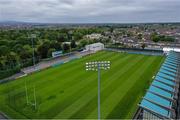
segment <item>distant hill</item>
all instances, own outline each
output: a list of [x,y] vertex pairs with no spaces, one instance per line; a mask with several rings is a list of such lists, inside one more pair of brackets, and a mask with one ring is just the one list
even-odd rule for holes
[[0,21],[0,24],[27,24],[27,22],[15,21]]

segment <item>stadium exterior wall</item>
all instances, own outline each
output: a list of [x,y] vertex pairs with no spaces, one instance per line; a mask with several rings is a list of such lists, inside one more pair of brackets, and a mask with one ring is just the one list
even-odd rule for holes
[[93,43],[95,44],[86,45],[85,48],[87,51],[99,51],[104,49],[104,47],[105,49],[104,44],[100,43]]

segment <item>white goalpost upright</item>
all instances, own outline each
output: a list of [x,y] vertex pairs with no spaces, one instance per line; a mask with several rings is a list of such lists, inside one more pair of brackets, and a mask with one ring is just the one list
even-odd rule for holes
[[27,105],[31,105],[34,106],[35,111],[37,109],[37,105],[36,94],[36,89],[34,84],[33,89],[33,104],[29,99],[29,94],[27,84],[27,80],[25,80],[25,85],[26,99],[26,103]]

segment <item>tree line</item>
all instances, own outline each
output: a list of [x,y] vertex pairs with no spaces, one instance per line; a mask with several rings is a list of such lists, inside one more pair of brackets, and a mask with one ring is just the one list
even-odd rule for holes
[[150,37],[152,41],[157,42],[161,42],[159,41],[164,42],[174,42],[175,40],[175,38],[170,36],[160,35],[155,32],[153,33],[152,33]]
[[[102,29],[98,28],[82,28],[66,29],[64,28],[60,29],[40,28],[42,29],[34,28],[35,29],[13,30],[0,30],[0,72],[5,71],[10,71],[11,74],[20,70],[20,68],[29,66],[33,64],[32,59],[32,54],[34,49],[35,60],[37,64],[41,59],[49,58],[51,57],[51,53],[55,51],[63,51],[63,53],[66,53],[70,52],[70,47],[71,49],[72,50],[76,50],[80,49],[85,46],[88,42],[87,40],[84,40],[83,36],[88,34],[95,33],[102,33]],[[32,34],[36,35],[35,39],[31,37]],[[9,75],[4,75],[7,76]]]

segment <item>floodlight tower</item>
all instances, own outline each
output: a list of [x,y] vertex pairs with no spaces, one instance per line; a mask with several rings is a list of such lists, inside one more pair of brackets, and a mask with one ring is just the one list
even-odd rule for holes
[[72,36],[73,32],[71,31],[68,32],[70,41],[70,47],[69,45],[70,49],[70,55],[72,51],[71,43],[72,45]]
[[100,103],[100,97],[101,83],[101,78],[100,74],[101,70],[106,70],[110,69],[110,61],[96,61],[92,62],[87,62],[86,65],[86,71],[98,71],[98,120],[102,119],[101,118],[101,114]]
[[[27,84],[27,80],[25,78],[25,87],[26,97],[26,101],[27,105],[31,104],[32,106],[33,104],[36,110],[37,105],[36,100],[36,96],[35,85],[34,88],[34,104],[30,103],[28,92]],[[35,53],[34,44],[34,40],[36,37],[36,35],[35,34],[31,34],[30,37],[28,33],[28,38],[32,39],[31,40],[33,52],[32,55],[33,53],[33,63],[34,69],[36,69],[35,66]]]
[[33,60],[34,70],[35,68],[35,53],[34,44],[34,40],[36,37],[36,35],[35,34],[31,34],[31,39],[33,51]]
[[89,47],[88,52],[89,50],[89,54],[91,54],[90,51],[91,51],[90,48],[91,47],[90,44],[90,40],[88,40]]

